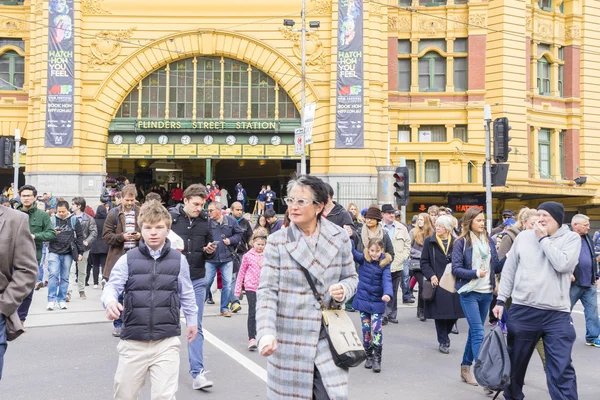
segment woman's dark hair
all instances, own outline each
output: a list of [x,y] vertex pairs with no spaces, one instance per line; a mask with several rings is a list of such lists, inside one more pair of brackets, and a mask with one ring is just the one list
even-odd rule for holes
[[484,213],[484,210],[477,207],[470,207],[464,214],[462,220],[462,233],[460,237],[466,239],[470,245],[471,241],[470,235],[472,222],[481,214]]
[[[313,200],[318,204],[327,204],[328,200],[328,185],[321,179],[311,175],[302,175],[296,179],[288,182],[287,189],[287,193],[289,194],[293,188],[297,185],[303,186],[309,188],[313,194]],[[323,212],[322,210],[316,217],[320,218]]]
[[[254,230],[261,228],[266,229],[268,234],[270,234],[270,227],[265,215],[263,214],[261,215],[259,215],[256,221],[256,226],[255,224]],[[265,227],[262,227],[260,224],[260,219],[263,218],[265,219]]]

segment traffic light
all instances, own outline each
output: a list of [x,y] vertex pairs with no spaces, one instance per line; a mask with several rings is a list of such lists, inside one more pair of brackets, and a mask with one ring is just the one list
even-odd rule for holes
[[[509,164],[491,164],[491,187],[499,187],[506,186],[507,177],[509,170]],[[486,164],[484,161],[483,168],[483,187],[486,187],[486,181],[487,183],[486,175],[485,170],[486,172]]]
[[394,195],[396,199],[396,204],[399,206],[404,206],[408,205],[409,199],[409,171],[407,167],[397,167],[394,175],[395,181],[394,186],[395,190]]
[[508,145],[508,143],[511,139],[508,132],[512,129],[510,128],[508,118],[504,117],[502,118],[498,118],[494,120],[493,129],[494,135],[493,139],[494,147],[494,161],[498,163],[503,163],[508,161],[508,154],[512,149]]
[[11,168],[13,165],[13,142],[12,138],[8,137],[0,137],[0,168]]

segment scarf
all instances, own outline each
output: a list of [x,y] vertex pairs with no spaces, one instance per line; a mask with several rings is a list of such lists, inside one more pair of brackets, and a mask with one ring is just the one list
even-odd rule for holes
[[436,239],[440,247],[443,251],[445,255],[448,255],[449,248],[452,240],[452,236],[450,235],[449,234],[446,240],[447,240],[447,244],[444,248],[443,241],[436,233]]
[[[472,270],[480,270],[489,271],[491,262],[491,249],[485,233],[480,234],[479,238],[475,233],[471,232],[469,233],[472,247],[472,264],[471,266]],[[480,278],[476,278],[458,290],[459,294],[471,292],[474,288]],[[489,279],[489,275],[487,275],[482,279]]]
[[362,242],[364,247],[364,249],[368,249],[368,244],[371,238],[378,238],[383,239],[383,229],[381,225],[382,224],[378,224],[376,230],[373,232],[364,224],[362,228],[361,235]]

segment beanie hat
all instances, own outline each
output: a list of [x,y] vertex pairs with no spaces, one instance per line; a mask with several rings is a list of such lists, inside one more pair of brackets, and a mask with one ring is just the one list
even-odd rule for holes
[[558,223],[560,228],[564,221],[564,207],[561,203],[550,201],[541,204],[538,208],[538,210],[544,210],[548,212]]
[[378,207],[374,206],[370,206],[372,207],[369,207],[366,213],[365,218],[373,219],[379,221],[380,221],[384,218],[382,218],[382,214]]

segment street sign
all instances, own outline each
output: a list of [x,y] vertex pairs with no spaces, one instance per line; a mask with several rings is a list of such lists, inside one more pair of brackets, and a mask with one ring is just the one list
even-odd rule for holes
[[302,117],[305,136],[305,144],[308,145],[313,144],[312,135],[312,129],[314,121],[315,114],[316,108],[316,103],[309,103],[311,104],[306,104],[304,108]]
[[304,130],[301,128],[296,128],[294,132],[295,155],[301,155],[305,154]]

